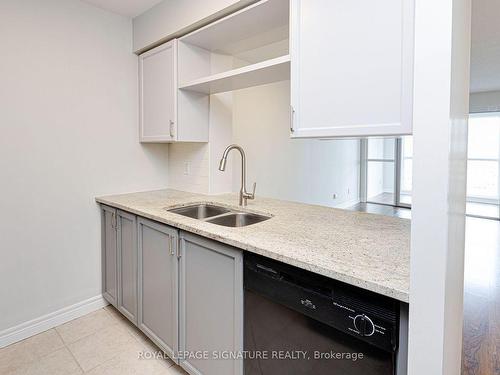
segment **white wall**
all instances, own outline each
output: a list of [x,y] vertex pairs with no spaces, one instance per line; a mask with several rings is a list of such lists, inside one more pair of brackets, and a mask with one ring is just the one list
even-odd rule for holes
[[415,77],[413,117],[413,176],[410,277],[409,375],[458,375],[461,371],[463,313],[464,247],[467,139],[467,115],[469,107],[469,68],[471,0],[436,1],[432,0],[418,0],[416,4],[415,40]]
[[[292,140],[289,136],[290,95],[289,81],[287,81],[236,91],[233,95],[233,141],[243,146],[247,154],[248,190],[255,180],[257,184],[257,195],[329,206],[337,205],[349,201],[358,200],[359,185],[359,142],[355,140],[314,140],[302,139]],[[239,156],[235,152],[233,166],[233,191],[239,191],[240,165]],[[333,199],[333,193],[337,194],[337,198]]]
[[[233,111],[232,100],[233,95],[231,92],[211,95],[209,103],[210,108],[209,113],[209,143],[181,143],[169,145],[169,188],[207,194],[215,194],[230,191],[232,182],[230,166],[225,173],[218,171],[220,157],[225,147],[232,142],[232,121]],[[231,68],[233,59],[212,53],[212,66]]]
[[231,190],[232,182],[232,167],[231,163],[227,163],[226,170],[222,172],[218,170],[220,161],[223,151],[229,144],[233,143],[233,92],[211,95],[210,100],[210,125],[209,140],[210,144],[209,151],[209,192],[212,194],[220,194]]
[[186,191],[204,194],[209,193],[209,145],[205,143],[176,143],[169,145],[168,172],[169,188]]
[[220,158],[225,147],[233,142],[232,133],[232,93],[211,94],[210,101],[210,116],[209,143],[178,143],[169,145],[169,160],[168,164],[169,188],[206,194],[217,194],[231,191],[232,179],[232,169],[229,164],[225,173],[218,171]]
[[498,14],[500,14],[500,2],[496,0],[473,0],[472,5],[471,49],[470,88],[471,92],[487,92],[500,90],[500,76],[499,72],[500,60],[500,29],[498,26]]
[[[171,145],[169,151],[169,187],[196,192],[216,194],[230,191],[237,192],[240,188],[241,158],[235,150],[230,153],[227,170],[223,172],[218,171],[218,164],[224,150],[230,143],[237,143],[243,147],[247,156],[247,188],[251,189],[253,182],[257,182],[256,197],[268,197],[329,206],[347,206],[359,202],[359,142],[355,140],[312,140],[302,139],[292,140],[289,135],[290,95],[289,81],[285,81],[236,91],[232,93],[211,95],[210,144],[181,144]],[[185,170],[186,163],[190,163],[189,174]]]
[[[395,163],[385,162],[370,162],[368,166],[368,172],[367,197],[372,198],[384,193],[394,193],[394,173]],[[369,156],[370,159],[375,159],[394,160],[394,152],[395,146],[393,138],[373,138],[368,140]]]
[[470,113],[492,112],[496,112],[500,111],[500,91],[490,91],[486,92],[478,92],[470,94],[470,100],[469,107]]
[[[384,175],[383,180],[384,180],[383,185],[383,191],[389,193],[395,193],[394,180],[395,166],[396,162],[392,163],[384,163],[383,170]],[[395,139],[384,139],[384,159],[390,159],[395,160]]]
[[0,43],[3,52],[0,61],[0,168],[1,174],[0,215],[0,331],[18,324],[94,296],[101,294],[100,253],[100,216],[94,197],[98,195],[162,188],[167,185],[167,145],[142,146],[138,143],[137,106],[137,57],[132,54],[132,21],[74,0],[1,0],[0,5]]
[[174,0],[165,0],[144,13],[134,18],[133,23],[134,34],[133,41],[133,49],[137,52],[156,45],[161,41],[165,41],[174,37],[177,37],[222,16],[232,12],[255,1],[256,0],[212,0],[208,1],[192,0],[172,1]]
[[368,166],[368,173],[367,178],[368,176],[367,187],[367,196],[368,200],[375,197],[380,195],[380,194],[384,193],[384,167],[383,163],[375,162],[370,162]]

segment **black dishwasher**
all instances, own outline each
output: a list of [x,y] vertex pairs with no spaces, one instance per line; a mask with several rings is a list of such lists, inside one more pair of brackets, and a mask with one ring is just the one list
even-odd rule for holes
[[253,254],[245,253],[244,277],[245,295],[244,305],[245,319],[244,344],[245,348],[244,375],[303,375],[307,374],[322,375],[396,375],[396,357],[398,346],[399,305],[398,301],[279,262]]

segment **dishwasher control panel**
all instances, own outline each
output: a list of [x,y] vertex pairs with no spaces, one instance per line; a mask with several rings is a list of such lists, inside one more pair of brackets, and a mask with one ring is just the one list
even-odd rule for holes
[[246,289],[256,292],[274,301],[316,320],[386,351],[396,351],[398,344],[399,314],[399,302],[389,298],[292,266],[263,257],[252,254],[245,254],[244,284]]

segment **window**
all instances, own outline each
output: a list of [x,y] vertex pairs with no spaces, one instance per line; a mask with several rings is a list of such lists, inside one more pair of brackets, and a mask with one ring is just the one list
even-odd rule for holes
[[[398,138],[376,139],[366,139],[361,141],[361,196],[363,202],[374,203],[403,207],[411,207],[412,195],[413,141],[411,136]],[[471,114],[469,119],[468,134],[467,197],[467,214],[473,216],[500,219],[500,112],[492,113]]]
[[500,113],[485,113],[483,114],[472,114],[469,119],[468,136],[467,195],[467,214],[475,216],[498,218],[500,217],[499,203],[500,190],[500,182],[499,177],[500,173]]
[[394,206],[410,207],[411,203],[412,179],[412,136],[398,138],[388,138],[378,139],[372,138],[362,141],[361,145],[362,175],[361,194],[364,202],[382,204]]
[[395,192],[394,188],[395,152],[395,139],[369,139],[367,143],[367,152],[368,156],[367,163],[367,201],[373,203],[387,204],[391,205],[394,200],[394,196]]
[[400,189],[400,197],[399,201],[402,205],[406,205],[410,206],[412,198],[412,178],[413,156],[413,140],[411,136],[407,136],[402,138],[401,143],[401,158]]

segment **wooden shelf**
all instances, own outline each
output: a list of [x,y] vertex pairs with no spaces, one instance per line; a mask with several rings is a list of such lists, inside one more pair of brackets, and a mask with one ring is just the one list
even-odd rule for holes
[[290,56],[287,55],[272,59],[213,75],[197,79],[179,86],[179,89],[208,94],[212,94],[236,90],[290,79]]

